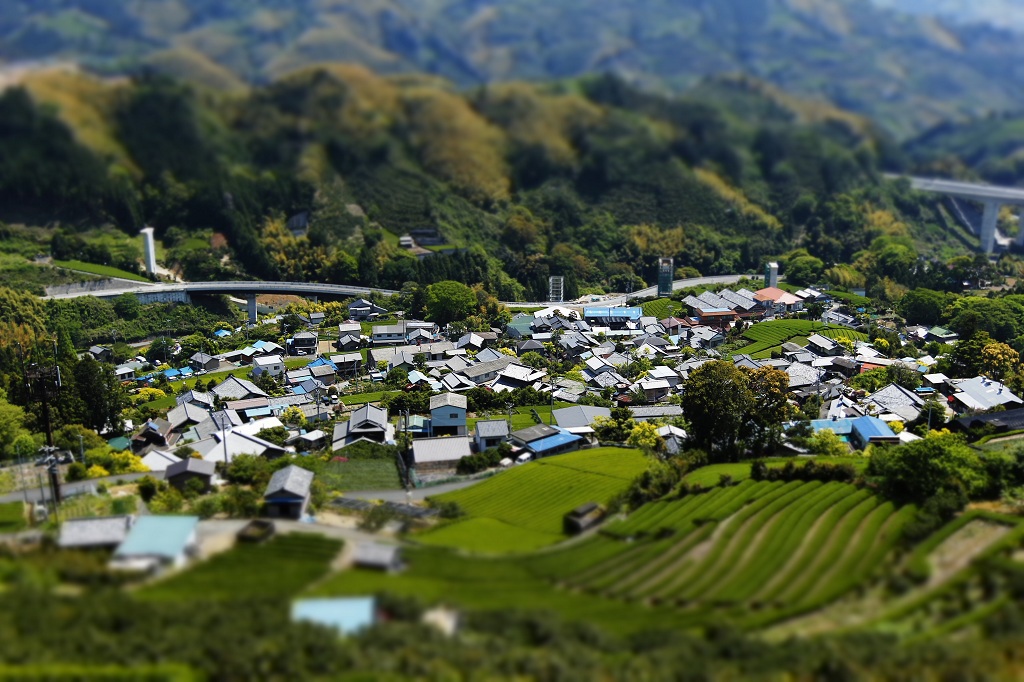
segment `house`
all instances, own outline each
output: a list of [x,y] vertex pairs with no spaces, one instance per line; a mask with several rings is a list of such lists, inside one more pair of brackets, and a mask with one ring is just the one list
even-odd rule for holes
[[608,327],[612,329],[625,329],[630,322],[636,323],[643,316],[642,309],[638,307],[585,307],[583,315],[583,319],[591,325],[596,326]]
[[687,434],[684,429],[670,425],[665,425],[658,428],[657,433],[665,441],[665,451],[672,455],[676,455],[684,449],[687,438]]
[[471,365],[457,372],[475,385],[481,385],[495,379],[499,373],[515,360],[513,358],[505,355],[503,358],[487,362]]
[[182,459],[172,453],[158,450],[152,450],[141,458],[142,464],[146,466],[149,471],[154,473],[163,472],[172,464],[183,461]]
[[111,569],[146,571],[151,572],[163,567],[182,568],[197,551],[196,531],[199,519],[193,516],[161,516],[150,515],[139,517],[124,540],[116,550],[110,564]]
[[953,343],[959,339],[959,335],[955,332],[940,326],[930,328],[927,334],[927,340],[932,340],[947,344]]
[[919,417],[924,400],[920,395],[897,384],[891,384],[860,400],[861,404],[866,407],[865,412],[876,414],[891,413],[896,415],[902,420],[907,422],[914,421]]
[[212,480],[215,474],[215,462],[192,457],[188,457],[170,465],[165,469],[165,480],[172,486],[180,491],[184,491],[189,481],[194,480],[199,480],[205,492],[211,488]]
[[337,451],[359,440],[380,443],[384,443],[393,437],[392,427],[389,423],[387,410],[370,404],[366,404],[352,412],[350,420],[335,424],[332,442],[332,450]]
[[362,344],[361,338],[359,335],[351,334],[342,334],[335,343],[335,348],[340,351],[347,352],[358,350]]
[[273,474],[264,493],[265,514],[272,518],[300,519],[305,516],[310,502],[311,492],[311,487],[314,477],[313,472],[294,465],[289,465]]
[[295,334],[288,342],[290,354],[296,356],[313,355],[317,355],[318,339],[318,333],[310,331],[303,331]]
[[142,452],[148,448],[158,448],[167,449],[173,446],[179,439],[180,435],[174,431],[172,423],[164,419],[149,419],[131,439],[131,447],[133,452],[137,454]]
[[431,421],[431,435],[436,436],[452,435],[459,436],[467,435],[466,418],[468,401],[464,395],[448,392],[433,396],[429,399],[429,405]]
[[[229,431],[216,431],[199,441],[190,444],[192,448],[201,454],[205,461],[230,463],[239,455],[251,455],[271,459],[275,459],[284,455],[287,451],[282,447],[236,428]],[[270,421],[265,419],[247,423],[245,427],[256,423],[258,427],[254,433],[262,429],[260,422]]]
[[455,469],[459,460],[472,454],[470,438],[466,436],[454,436],[450,437],[439,437],[416,439],[412,441],[413,465],[418,473],[433,471],[450,471]]
[[103,346],[95,345],[89,348],[87,352],[92,358],[98,362],[105,363],[111,363],[113,358],[113,353],[111,349]]
[[[298,451],[307,453],[322,449],[325,445],[326,441],[326,433],[319,429],[315,429],[301,434],[294,438],[294,443]],[[326,418],[326,410],[321,410],[321,416]],[[311,408],[315,410],[317,406],[311,405],[306,407]]]
[[118,382],[122,383],[127,382],[135,381],[136,377],[136,372],[135,367],[128,365],[115,367],[115,376]]
[[396,572],[402,569],[401,548],[395,545],[372,542],[360,542],[354,546],[352,560],[355,567],[380,570],[390,573]]
[[488,449],[494,448],[508,440],[509,432],[509,426],[507,421],[503,420],[484,420],[476,422],[474,439],[477,451],[481,452]]
[[548,373],[544,370],[539,370],[517,364],[508,364],[492,382],[491,389],[496,392],[512,391],[523,387],[534,386],[545,378]]
[[204,352],[198,352],[189,357],[189,365],[195,372],[204,371],[216,371],[220,366],[221,360]]
[[507,326],[505,332],[508,337],[514,339],[521,339],[532,336],[533,332],[532,325],[535,319],[532,315],[525,313],[519,313],[512,318]]
[[815,433],[824,430],[831,430],[843,440],[858,448],[865,448],[870,445],[900,444],[899,438],[883,420],[868,415],[855,418],[842,418],[815,420],[811,420],[810,424]]
[[456,348],[463,348],[470,351],[481,351],[485,346],[485,341],[483,337],[476,333],[468,333],[459,338],[456,344]]
[[269,395],[250,381],[233,376],[230,376],[222,382],[214,387],[211,392],[224,401],[235,400],[244,400],[249,398],[266,397]]
[[190,403],[187,402],[179,404],[167,412],[167,420],[171,425],[172,431],[181,432],[208,419],[210,415],[209,411],[203,407],[198,407]]
[[647,421],[653,419],[665,419],[682,416],[682,408],[677,405],[666,405],[662,406],[638,406],[629,408],[633,415],[633,419],[638,422]]
[[278,379],[285,371],[285,364],[283,358],[278,355],[256,357],[253,361],[253,368],[252,372],[254,379],[265,374]]
[[341,635],[350,635],[371,627],[376,623],[376,606],[374,597],[356,597],[352,598],[325,598],[296,600],[292,605],[291,618],[293,622],[307,622],[331,628]]
[[361,298],[350,303],[348,307],[349,318],[358,321],[366,321],[375,319],[381,315],[387,313],[387,310],[365,299]]
[[313,380],[318,382],[324,386],[329,386],[335,384],[336,378],[335,367],[331,364],[322,364],[318,365],[312,364],[309,367],[309,371]]
[[832,356],[842,354],[843,350],[842,346],[834,340],[815,333],[808,336],[808,348],[818,355],[823,356]]
[[92,518],[68,519],[61,524],[58,539],[58,546],[62,549],[83,549],[112,550],[122,543],[127,536],[134,522],[134,517],[129,515],[121,515],[108,517]]
[[545,353],[544,343],[531,339],[517,343],[516,348],[517,356],[521,357],[524,354],[528,352]]
[[375,346],[380,345],[396,345],[406,343],[406,337],[407,329],[405,325],[401,324],[393,325],[380,325],[372,327],[371,341]]
[[589,502],[574,509],[565,515],[563,520],[564,532],[568,535],[577,535],[598,524],[605,517],[605,509],[599,504],[595,502]]
[[179,405],[187,403],[211,411],[214,407],[214,395],[206,392],[197,391],[193,389],[177,395],[176,402]]
[[594,432],[592,426],[596,417],[610,418],[610,408],[595,406],[573,406],[554,410],[552,414],[558,427],[576,435],[588,436]]
[[336,374],[343,377],[354,377],[359,375],[362,369],[363,361],[361,353],[345,353],[340,355],[332,355],[330,359],[337,369]]
[[583,442],[583,438],[564,429],[543,424],[539,424],[512,432],[510,436],[513,447],[521,450],[535,458],[545,457],[577,450]]
[[1024,402],[1001,383],[983,376],[968,379],[950,382],[955,390],[948,399],[952,408],[958,412],[972,411],[985,411],[1000,407],[1010,409],[1023,406]]
[[799,311],[803,309],[803,299],[776,287],[767,287],[755,292],[755,298],[765,306],[769,313],[776,314]]
[[995,433],[1024,430],[1024,408],[1014,409],[964,417],[957,419],[950,423],[951,427],[963,431],[988,426],[992,428]]

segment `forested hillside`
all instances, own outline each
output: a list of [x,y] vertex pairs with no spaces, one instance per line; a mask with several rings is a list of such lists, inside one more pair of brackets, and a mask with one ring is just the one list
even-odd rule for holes
[[0,61],[65,59],[113,73],[132,72],[144,65],[224,89],[235,89],[247,82],[267,82],[311,65],[339,61],[360,63],[384,74],[432,72],[464,87],[514,80],[550,80],[611,71],[648,89],[681,92],[708,75],[745,72],[793,92],[821,99],[870,115],[898,134],[911,134],[949,117],[1024,106],[1022,58],[1024,50],[1019,37],[982,26],[964,27],[925,16],[897,13],[863,0],[613,0],[587,4],[572,0],[445,0],[430,3],[407,0],[297,0],[285,4],[276,0],[157,0],[114,2],[87,0],[8,0],[0,17]]
[[[858,267],[829,270],[838,285],[910,285],[919,274],[918,254],[946,258],[965,251],[930,198],[918,198],[899,185],[880,181],[879,170],[901,166],[900,148],[865,119],[823,105],[803,103],[747,78],[709,80],[681,99],[643,94],[611,76],[541,86],[512,83],[460,92],[444,81],[421,77],[380,77],[358,66],[306,70],[253,90],[229,96],[156,76],[106,83],[79,74],[41,72],[0,96],[0,141],[6,153],[0,172],[0,202],[8,220],[44,225],[58,218],[80,230],[108,221],[132,233],[146,223],[155,226],[169,250],[168,259],[193,279],[245,276],[370,284],[398,288],[410,280],[424,284],[454,277],[472,284],[481,283],[502,300],[544,297],[548,274],[566,275],[569,296],[653,281],[657,257],[675,256],[681,273],[715,274],[758,269],[770,257],[787,256],[810,281],[834,265],[856,262]],[[398,245],[398,236],[411,232],[444,256],[418,257]],[[71,239],[61,239],[61,258],[88,260]]]

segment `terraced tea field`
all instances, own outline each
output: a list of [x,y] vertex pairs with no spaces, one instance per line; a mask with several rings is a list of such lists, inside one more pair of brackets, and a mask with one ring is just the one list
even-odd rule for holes
[[547,458],[511,469],[472,487],[431,498],[436,502],[456,502],[468,518],[418,536],[423,543],[486,552],[528,551],[563,540],[562,527],[564,515],[579,505],[589,502],[605,503],[622,491],[648,466],[645,456],[637,449],[599,448]]
[[[385,590],[474,609],[540,609],[558,611],[564,618],[584,620],[621,634],[646,630],[656,621],[659,627],[689,629],[724,623],[746,630],[760,630],[816,612],[864,590],[885,585],[885,573],[897,567],[895,547],[903,527],[917,510],[911,506],[899,508],[863,489],[844,483],[747,481],[695,495],[649,503],[627,517],[608,522],[599,533],[549,550],[495,558],[454,555],[438,546],[408,551],[409,570],[395,577],[359,570],[342,573],[317,588],[316,594],[362,594]],[[553,527],[527,521],[492,502],[493,514],[509,514],[507,522],[478,516],[417,537],[425,544],[433,534],[450,546],[476,550],[479,543],[501,552],[503,543],[520,545],[522,532],[551,536]],[[534,486],[535,480],[523,477],[522,486]],[[542,495],[545,489],[533,487],[534,496]]]
[[743,334],[743,338],[750,340],[751,344],[740,349],[736,353],[748,354],[757,359],[770,357],[772,352],[781,349],[782,343],[793,342],[805,347],[807,337],[815,333],[832,339],[847,338],[853,340],[866,340],[866,335],[844,327],[824,324],[808,320],[771,320],[752,324]]
[[682,608],[698,617],[710,610],[745,627],[753,627],[821,607],[868,579],[893,549],[902,527],[916,510],[912,507],[899,508],[849,484],[810,482],[748,482],[689,497],[647,505],[626,520],[608,525],[603,538],[595,539],[586,552],[609,554],[579,573],[563,574],[563,565],[577,565],[568,549],[564,560],[550,564],[550,577],[590,593],[617,599]]

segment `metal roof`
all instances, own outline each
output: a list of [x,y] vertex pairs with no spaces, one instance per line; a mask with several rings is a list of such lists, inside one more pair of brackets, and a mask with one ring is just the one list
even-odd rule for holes
[[115,552],[114,557],[139,556],[153,556],[171,559],[175,559],[183,554],[195,531],[199,518],[192,516],[150,516],[141,516],[134,525],[128,535]]
[[478,437],[483,438],[506,437],[509,435],[509,428],[508,423],[504,420],[486,420],[476,422],[476,433]]
[[273,474],[264,493],[264,497],[281,492],[289,493],[298,497],[304,497],[309,494],[314,476],[313,472],[294,465],[289,465]]
[[470,438],[463,436],[450,437],[419,439],[414,440],[412,444],[414,462],[418,464],[456,461],[471,454]]

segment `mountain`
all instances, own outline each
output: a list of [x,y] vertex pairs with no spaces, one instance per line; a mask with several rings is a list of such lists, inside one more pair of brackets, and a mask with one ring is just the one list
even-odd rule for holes
[[873,0],[877,5],[907,13],[938,17],[961,23],[981,23],[1018,32],[1024,31],[1024,7],[1016,0]]
[[239,89],[245,83],[265,83],[310,65],[328,62],[355,62],[385,74],[426,72],[447,78],[462,88],[512,80],[540,81],[609,72],[652,91],[683,92],[710,74],[745,73],[802,96],[819,99],[874,118],[898,136],[909,136],[946,119],[1024,107],[1024,47],[1017,36],[982,26],[966,27],[877,7],[866,0],[611,0],[588,4],[573,0],[295,0],[286,4],[276,0],[130,0],[115,3],[92,0],[7,0],[0,22],[0,59],[16,64],[28,60],[72,60],[109,74],[131,72],[145,66],[224,89]]
[[[0,218],[31,224],[61,222],[66,231],[110,221],[132,235],[144,224],[154,225],[167,247],[167,259],[192,279],[240,276],[365,284],[393,288],[453,278],[483,284],[502,300],[543,299],[549,274],[565,275],[568,295],[636,287],[654,280],[659,256],[673,256],[682,273],[712,274],[758,270],[766,260],[780,256],[799,261],[806,280],[817,280],[829,266],[855,262],[857,267],[835,270],[833,281],[849,286],[910,284],[919,255],[946,258],[968,250],[932,197],[918,197],[899,185],[880,181],[880,169],[900,168],[902,151],[892,138],[867,119],[821,103],[802,101],[745,76],[708,79],[678,98],[644,92],[611,75],[543,84],[505,83],[463,92],[437,77],[377,75],[361,67],[336,65],[302,70],[268,84],[235,93],[217,93],[153,74],[130,80],[105,80],[62,70],[35,72],[0,97]],[[62,258],[89,260],[87,244],[64,232],[59,243]],[[427,247],[417,252],[398,247],[407,232]]]

